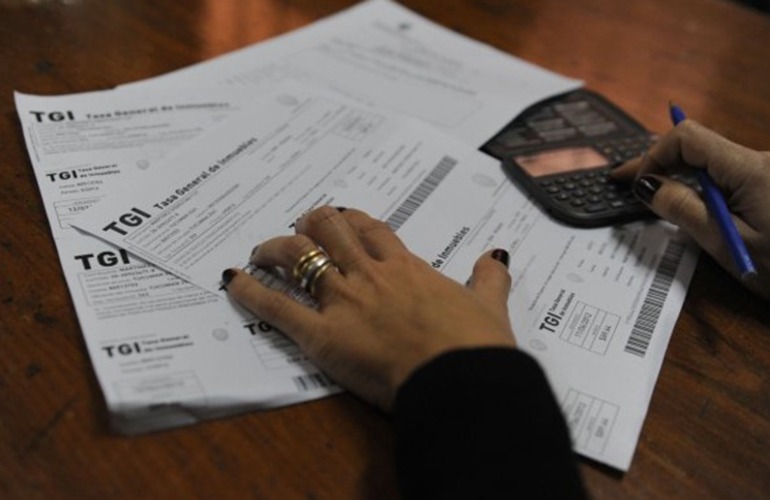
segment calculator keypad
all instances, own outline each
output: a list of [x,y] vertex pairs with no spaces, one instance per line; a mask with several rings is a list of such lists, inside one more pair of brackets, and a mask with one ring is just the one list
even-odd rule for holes
[[[612,211],[617,211],[635,207],[641,204],[633,194],[629,185],[616,183],[608,177],[612,167],[600,167],[598,168],[540,177],[535,180],[552,199],[561,204],[569,206],[573,210],[578,210],[590,214]],[[605,140],[595,143],[595,147],[615,166],[644,153],[654,141],[655,137],[650,135],[641,135],[636,137],[626,137],[613,140]]]
[[589,213],[595,213],[616,210],[640,204],[628,186],[616,184],[609,179],[610,168],[603,167],[598,169],[581,171],[581,173],[561,176],[551,176],[538,179],[538,183],[555,201]]

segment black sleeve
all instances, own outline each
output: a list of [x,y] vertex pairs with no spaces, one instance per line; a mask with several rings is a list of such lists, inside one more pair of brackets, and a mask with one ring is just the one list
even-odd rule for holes
[[543,371],[534,359],[519,350],[503,348],[482,348],[454,351],[441,355],[415,371],[399,390],[394,406],[396,437],[396,465],[400,490],[404,498],[586,498],[571,446],[567,427]]

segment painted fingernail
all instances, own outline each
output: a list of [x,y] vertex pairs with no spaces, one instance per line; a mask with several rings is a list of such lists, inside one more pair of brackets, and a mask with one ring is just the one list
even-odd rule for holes
[[653,197],[661,185],[661,181],[654,176],[644,175],[638,178],[634,183],[632,188],[635,195],[642,201],[647,204],[651,204]]
[[343,212],[348,209],[345,207],[336,207],[336,208],[339,212]]
[[222,282],[225,287],[229,285],[232,280],[236,275],[237,274],[235,270],[233,269],[227,268],[229,269],[224,270],[222,274]]
[[496,249],[492,252],[491,257],[495,260],[501,262],[508,269],[510,257],[508,252],[503,249]]

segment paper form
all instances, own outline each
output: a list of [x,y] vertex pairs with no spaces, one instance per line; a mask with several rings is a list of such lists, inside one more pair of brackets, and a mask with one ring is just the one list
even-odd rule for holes
[[[244,248],[251,248],[259,241],[288,230],[300,215],[320,205],[334,203],[335,197],[349,191],[367,202],[366,209],[382,211],[405,200],[411,190],[432,174],[459,189],[482,189],[489,194],[495,184],[505,181],[496,161],[412,119],[323,97],[308,97],[283,90],[229,120],[214,133],[169,158],[151,186],[136,184],[122,185],[119,192],[112,192],[99,205],[99,209],[77,219],[75,225],[214,293],[219,293],[222,268],[246,266]],[[488,196],[469,196],[464,203],[441,204],[442,215],[432,225],[433,237],[441,241],[441,220],[453,229],[460,220],[477,217],[486,207]],[[483,183],[470,183],[472,175],[485,176]],[[270,115],[270,121],[258,119]]]
[[[661,221],[646,222],[594,229],[569,228],[549,218],[510,183],[498,187],[494,201],[470,229],[445,264],[444,273],[459,280],[466,276],[477,256],[492,248],[506,248],[510,253],[512,284],[508,307],[518,346],[540,361],[560,402],[571,432],[575,450],[583,455],[623,470],[628,470],[659,371],[697,260],[697,249],[674,227]],[[412,243],[420,239],[419,220],[398,232],[411,248],[419,248]],[[420,253],[426,259],[436,259],[435,250],[432,255]],[[348,206],[354,206],[352,200],[343,200]]]
[[471,145],[480,146],[533,102],[580,87],[580,82],[550,72],[484,44],[464,37],[428,20],[389,0],[369,0],[298,30],[178,71],[128,85],[121,88],[163,89],[220,85],[272,87],[290,79],[338,93],[349,98],[395,111],[420,119]]
[[[326,87],[345,94],[367,85],[375,96],[383,89],[377,81],[386,69],[393,69],[390,81],[400,77],[399,92],[407,107],[436,94],[423,116],[452,124],[483,103],[481,117],[491,109],[495,119],[482,118],[485,129],[498,130],[517,110],[499,110],[511,100],[523,107],[537,99],[575,87],[579,83],[558,76],[437,27],[394,4],[374,2],[327,19],[316,35],[312,27],[284,49],[272,48],[263,65],[261,56],[248,68],[235,60],[233,76],[204,69],[186,85],[148,81],[119,90],[51,97],[17,95],[17,109],[60,258],[96,372],[116,427],[123,432],[138,432],[173,426],[247,408],[286,404],[338,390],[302,361],[302,357],[264,324],[240,311],[222,311],[221,301],[187,285],[177,277],[153,267],[133,255],[69,228],[71,219],[99,201],[111,185],[122,185],[135,175],[152,174],[158,159],[234,110],[252,95],[292,80],[313,81],[301,70],[339,41],[337,35],[347,30],[353,42],[361,43],[361,22],[373,26],[390,18],[389,26],[380,26],[376,45],[357,48],[345,41],[332,52],[339,55],[374,58],[359,70],[349,61],[338,67],[333,64],[336,56],[322,57],[328,73],[352,76],[343,89],[328,81]],[[271,337],[260,351],[264,366],[293,365],[275,376],[261,378],[271,394],[239,397],[240,404],[221,403],[220,396],[232,390],[201,372],[179,380],[196,381],[198,389],[178,395],[160,382],[133,386],[121,381],[130,378],[136,382],[162,380],[204,351],[203,344],[191,349],[172,342],[174,357],[169,363],[153,362],[158,330],[175,340],[177,331],[194,332],[206,331],[215,338],[235,342],[233,331],[248,332],[250,340]],[[222,79],[249,83],[226,86],[225,94],[209,88],[208,82],[221,83]],[[400,15],[402,35],[419,26],[420,35],[394,36],[395,14]],[[505,72],[520,69],[517,86],[504,88],[513,81]],[[457,86],[473,79],[471,92]],[[486,97],[487,89],[497,89],[493,100]],[[444,89],[439,77],[455,82]],[[489,61],[480,69],[469,61]],[[453,52],[463,57],[453,60],[444,56]],[[409,61],[405,56],[419,54],[421,59]],[[269,43],[283,46],[282,37]],[[355,98],[368,103],[364,94]],[[181,99],[188,90],[192,98]],[[126,386],[142,388],[128,392]],[[386,85],[387,94],[396,87]],[[291,58],[292,65],[280,66]]]
[[306,357],[277,331],[231,303],[186,282],[122,250],[70,227],[71,220],[103,197],[106,191],[126,185],[135,176],[150,179],[158,174],[159,160],[170,150],[193,138],[239,108],[240,103],[218,98],[213,89],[200,98],[185,98],[174,95],[102,92],[56,97],[41,97],[16,94],[16,102],[33,167],[40,188],[61,263],[93,365],[105,397],[114,428],[122,433],[137,433],[193,423],[223,415],[303,401],[339,391],[336,386],[308,363]]
[[[412,251],[460,283],[469,278],[475,258],[489,248],[502,247],[511,251],[513,283],[509,306],[518,344],[542,362],[569,421],[577,452],[622,469],[628,469],[662,358],[695,264],[695,254],[672,226],[659,222],[589,230],[567,228],[546,217],[506,178],[497,161],[417,122],[324,97],[290,99],[285,93],[246,110],[171,157],[151,188],[139,190],[129,186],[105,198],[98,209],[81,214],[73,224],[217,294],[221,268],[244,266],[253,245],[277,234],[292,234],[291,223],[303,212],[324,203],[360,208],[388,222]],[[180,198],[157,204],[180,186],[185,186]],[[269,126],[256,119],[268,115],[273,118]],[[216,165],[213,175],[199,176]]]
[[[118,92],[45,98],[17,95],[17,107],[62,264],[94,366],[116,427],[123,432],[140,432],[196,422],[208,418],[317,398],[338,390],[291,343],[265,323],[221,299],[215,282],[228,261],[243,265],[253,244],[267,237],[287,232],[295,214],[325,202],[361,208],[390,223],[411,249],[446,274],[464,283],[479,252],[497,246],[510,249],[514,282],[509,307],[519,345],[541,361],[566,414],[577,452],[621,469],[628,469],[660,366],[695,263],[694,253],[671,227],[658,223],[593,230],[568,229],[549,220],[504,178],[496,162],[414,122],[391,116],[393,110],[409,114],[475,147],[484,143],[517,113],[537,100],[578,87],[579,82],[554,75],[438,26],[387,0],[367,2],[296,32],[169,75],[123,87]],[[315,144],[309,134],[294,160],[308,156],[328,169],[287,182],[278,175],[263,178],[258,193],[294,196],[292,205],[273,200],[232,224],[198,248],[212,251],[195,253],[177,236],[193,234],[217,216],[230,217],[255,196],[239,184],[223,190],[225,173],[234,173],[245,158],[287,162],[286,129],[269,128],[281,122],[291,127],[290,108],[306,112],[335,109],[355,110],[346,127],[330,128],[319,122],[307,130],[337,130],[336,143],[342,150]],[[151,254],[166,257],[181,249],[188,259],[174,263],[178,273],[205,285],[206,291],[166,271],[171,258],[159,268],[120,248],[70,228],[76,216],[98,202],[121,200],[116,184],[137,203],[159,204],[168,213],[191,207],[216,191],[207,209],[171,221],[179,231],[164,233],[165,241],[145,236],[140,245],[155,243]],[[245,107],[245,101],[297,80],[345,97],[306,98],[282,105],[285,112],[258,116],[275,149],[271,158],[260,142],[235,133],[222,137],[228,123],[213,124]],[[108,115],[117,109],[162,109],[168,98],[193,105],[162,117],[155,112],[139,112],[97,123],[85,115]],[[217,148],[193,157],[177,147],[197,138]],[[127,218],[108,221],[135,224],[146,213],[144,204]],[[280,215],[259,228],[250,225],[275,209]],[[176,170],[168,155],[184,159],[189,171]],[[228,204],[238,192],[242,203]],[[288,172],[305,172],[295,164]],[[178,97],[183,87],[190,97]]]

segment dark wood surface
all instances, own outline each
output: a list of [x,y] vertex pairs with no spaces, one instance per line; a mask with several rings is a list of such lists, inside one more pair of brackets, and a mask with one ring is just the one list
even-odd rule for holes
[[[47,95],[101,89],[170,71],[296,28],[355,3],[349,0],[59,0],[0,0],[0,435],[0,498],[396,498],[392,461],[392,433],[388,417],[346,394],[279,410],[240,416],[133,439],[110,434],[105,410],[57,258],[12,101],[12,89]],[[764,150],[770,142],[770,17],[721,0],[459,0],[455,1],[405,0],[410,8],[459,32],[546,67],[577,78],[611,98],[654,131],[667,130],[666,103],[673,98],[694,117],[741,143]],[[581,466],[588,489],[594,498],[766,498],[770,491],[770,317],[768,304],[750,295],[704,255],[700,261],[659,377],[632,467],[625,475],[583,460]]]

